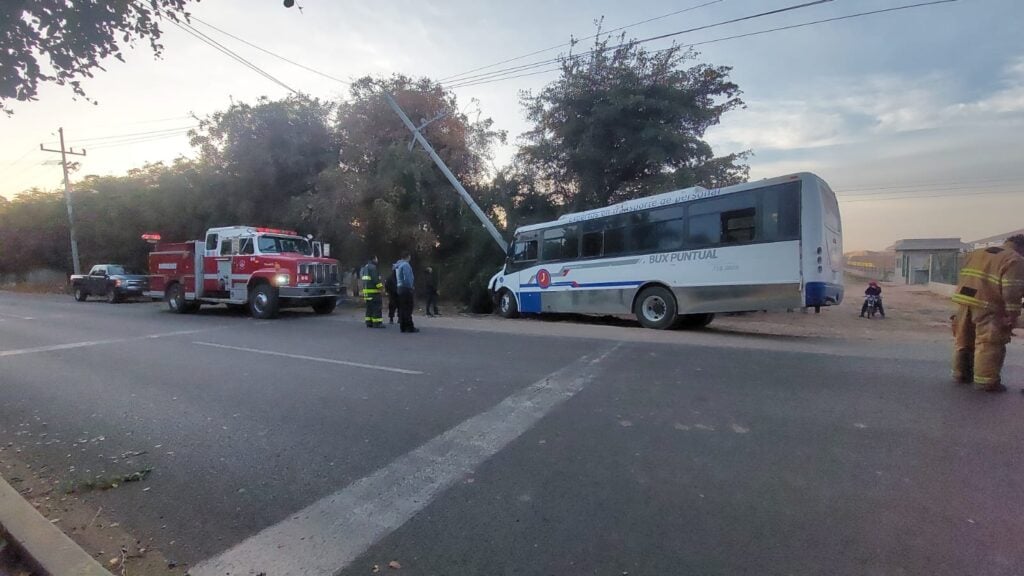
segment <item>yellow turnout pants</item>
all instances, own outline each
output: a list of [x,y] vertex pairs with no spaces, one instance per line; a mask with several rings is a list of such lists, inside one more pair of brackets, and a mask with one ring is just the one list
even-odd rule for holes
[[953,321],[954,341],[954,351],[952,375],[957,381],[967,383],[973,381],[977,388],[993,388],[1001,384],[1000,375],[1006,352],[1006,344],[1010,343],[1011,333],[1004,314],[961,304]]

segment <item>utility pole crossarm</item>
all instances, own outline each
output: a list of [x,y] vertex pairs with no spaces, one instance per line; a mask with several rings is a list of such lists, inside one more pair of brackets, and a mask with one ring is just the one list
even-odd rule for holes
[[65,149],[64,136],[63,127],[59,128],[60,142],[60,149],[47,149],[41,142],[40,147],[41,151],[60,153],[64,180],[64,191],[69,227],[69,231],[74,274],[81,274],[81,270],[73,214],[71,194],[71,185],[69,177],[67,158],[68,154],[80,156],[86,156],[86,151],[77,152],[72,149]]
[[[508,249],[508,245],[494,225],[465,189],[459,181],[446,165],[420,131],[412,122],[389,93],[384,93],[386,100],[400,118],[404,124],[412,133],[414,138],[426,151],[483,225],[505,254]],[[424,127],[431,122],[440,118],[438,117],[424,123]]]

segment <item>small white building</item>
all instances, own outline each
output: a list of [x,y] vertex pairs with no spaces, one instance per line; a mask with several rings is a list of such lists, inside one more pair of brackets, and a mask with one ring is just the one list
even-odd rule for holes
[[970,249],[970,245],[965,244],[958,238],[935,238],[931,239],[906,239],[898,241],[893,247],[895,254],[895,276],[897,282],[901,281],[906,284],[926,284],[931,283],[956,284],[961,259],[960,254]]

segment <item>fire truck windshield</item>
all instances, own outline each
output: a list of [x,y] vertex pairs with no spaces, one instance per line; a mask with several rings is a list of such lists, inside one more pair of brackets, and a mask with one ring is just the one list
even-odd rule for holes
[[307,240],[301,238],[266,235],[262,235],[258,237],[258,245],[260,253],[297,253],[309,256],[312,256],[312,250]]

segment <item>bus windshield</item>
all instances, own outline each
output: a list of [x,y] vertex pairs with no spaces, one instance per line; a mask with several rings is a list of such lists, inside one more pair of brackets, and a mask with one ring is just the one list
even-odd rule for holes
[[308,241],[303,238],[262,235],[258,239],[258,245],[260,253],[297,253],[308,256],[312,256],[312,251]]

